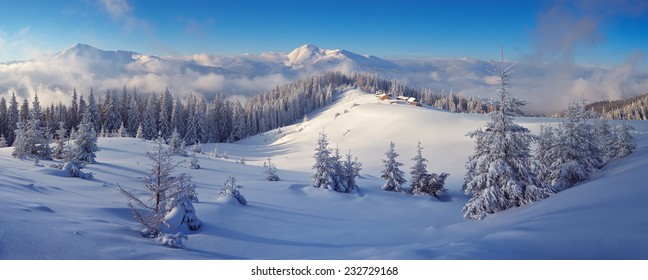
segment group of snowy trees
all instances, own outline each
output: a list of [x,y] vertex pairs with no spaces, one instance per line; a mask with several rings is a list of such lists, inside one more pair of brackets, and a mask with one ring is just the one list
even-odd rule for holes
[[[423,158],[421,142],[419,140],[417,147],[417,155],[413,158],[414,164],[411,168],[412,179],[408,192],[413,195],[420,194],[425,194],[440,198],[446,193],[446,189],[444,188],[445,180],[449,174],[445,173],[438,174],[434,173],[428,173],[426,163],[427,159]],[[385,154],[387,158],[383,160],[384,168],[382,172],[381,178],[385,179],[385,182],[381,188],[388,191],[403,192],[402,184],[407,181],[404,177],[404,173],[400,168],[403,164],[397,161],[398,154],[395,150],[395,144],[390,141],[389,149]]]
[[417,155],[413,158],[414,164],[411,168],[410,174],[412,175],[412,180],[411,178],[409,193],[414,195],[419,194],[424,194],[431,195],[437,198],[441,198],[448,191],[444,188],[445,180],[450,174],[444,172],[440,174],[432,173],[428,173],[427,170],[426,160],[422,154],[422,148],[420,140],[417,146]]
[[588,111],[583,103],[571,102],[564,119],[557,127],[542,126],[535,157],[536,161],[535,171],[540,179],[550,186],[557,192],[571,187],[575,184],[588,178],[591,173],[605,166],[609,161],[618,159],[629,155],[636,147],[636,141],[630,133],[632,129],[625,120],[614,128],[605,120],[597,119]]
[[17,121],[13,136],[14,140],[12,144],[14,149],[12,155],[17,158],[21,158],[32,157],[38,159],[50,159],[54,158],[63,160],[65,164],[62,168],[68,171],[72,176],[86,178],[91,176],[80,171],[83,165],[95,162],[97,147],[97,137],[91,119],[90,111],[86,109],[78,125],[70,131],[69,135],[64,123],[59,123],[59,126],[54,135],[56,138],[54,149],[50,148],[50,142],[53,137],[51,133],[47,131],[42,122],[43,116],[38,96],[36,94],[31,108],[25,105],[24,110],[29,110],[29,114],[26,116],[24,121]]
[[648,93],[642,95],[629,98],[628,99],[612,101],[602,101],[596,102],[586,105],[586,110],[595,112],[599,117],[607,119],[613,119],[620,120],[624,119],[629,120],[648,120]]
[[348,193],[355,192],[358,188],[356,181],[361,169],[361,164],[358,160],[353,158],[350,152],[346,154],[346,159],[343,160],[339,153],[339,149],[332,150],[329,148],[328,137],[324,132],[320,132],[318,139],[314,157],[316,162],[313,168],[316,172],[313,176],[311,185],[316,188],[319,188]]
[[[313,187],[331,190],[339,192],[355,192],[358,188],[356,180],[359,177],[362,165],[357,158],[353,158],[350,152],[346,154],[344,161],[339,153],[339,149],[330,150],[328,137],[324,132],[320,132],[315,150],[315,163],[313,167],[314,173],[311,184]],[[447,191],[444,187],[445,180],[448,175],[447,173],[438,174],[434,173],[429,174],[427,171],[426,160],[422,155],[422,149],[420,141],[418,145],[417,156],[413,159],[415,163],[411,170],[412,178],[411,186],[408,193],[415,194],[427,194],[439,198]],[[403,164],[397,161],[398,154],[395,150],[395,145],[392,141],[386,154],[387,159],[383,159],[384,168],[381,177],[386,180],[381,188],[386,191],[403,192],[402,184],[407,181],[404,177],[404,173],[400,168]],[[272,167],[268,167],[268,174],[272,174]],[[264,166],[273,166],[267,165],[264,162]]]
[[[510,96],[508,89],[512,65],[505,67],[502,52],[502,59],[499,63],[493,62],[495,69],[493,74],[498,78],[498,110],[490,113],[490,120],[484,129],[479,129],[467,135],[476,140],[475,152],[469,157],[466,165],[467,171],[462,188],[463,192],[472,196],[467,204],[463,207],[464,217],[468,219],[482,219],[489,214],[541,200],[586,179],[591,172],[604,166],[608,160],[629,154],[636,146],[628,125],[624,123],[619,127],[619,132],[611,133],[608,123],[601,120],[594,122],[590,120],[584,105],[575,103],[571,104],[564,120],[557,128],[543,127],[539,137],[532,135],[528,129],[513,122],[514,117],[520,114],[525,102]],[[534,156],[530,150],[531,143],[538,140],[538,145]]]

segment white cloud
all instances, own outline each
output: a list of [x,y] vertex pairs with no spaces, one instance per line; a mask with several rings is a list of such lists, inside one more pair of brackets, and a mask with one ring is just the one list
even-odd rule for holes
[[114,20],[121,20],[128,17],[132,16],[132,9],[126,0],[100,0],[100,3],[111,16]]
[[145,21],[136,17],[134,13],[134,10],[128,2],[127,0],[100,0],[99,3],[104,11],[108,13],[114,21],[123,22],[125,31],[131,31],[135,29],[148,30],[149,28],[148,23]]

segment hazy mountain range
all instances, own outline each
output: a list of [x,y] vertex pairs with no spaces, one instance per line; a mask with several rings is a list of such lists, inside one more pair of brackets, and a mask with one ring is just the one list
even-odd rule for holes
[[[384,78],[398,80],[408,85],[489,97],[495,93],[494,80],[489,71],[492,67],[490,62],[468,58],[446,59],[384,59],[370,55],[363,55],[340,49],[330,50],[307,44],[299,47],[288,53],[268,53],[225,56],[202,54],[179,57],[162,57],[121,50],[107,51],[83,44],[76,44],[57,53],[42,55],[27,61],[19,61],[0,63],[0,95],[6,96],[14,91],[20,97],[32,96],[36,91],[42,100],[67,101],[73,88],[85,95],[91,86],[97,92],[102,93],[109,89],[136,88],[141,93],[160,92],[166,87],[178,95],[194,92],[210,95],[221,93],[232,95],[248,96],[308,76],[327,71],[353,72],[357,71],[374,73]],[[571,98],[585,98],[593,101],[624,98],[645,93],[648,89],[648,75],[636,67],[634,61],[611,69],[565,65],[518,63],[512,78],[512,93],[530,101],[529,111],[561,111]]]

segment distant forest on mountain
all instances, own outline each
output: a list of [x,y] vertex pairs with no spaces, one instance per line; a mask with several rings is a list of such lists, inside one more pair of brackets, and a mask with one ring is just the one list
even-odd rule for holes
[[[414,88],[367,73],[344,74],[340,72],[328,72],[323,74],[294,82],[254,96],[242,102],[238,99],[227,97],[221,94],[210,100],[199,94],[191,94],[182,100],[166,90],[162,93],[139,94],[136,89],[110,90],[98,98],[91,88],[87,98],[73,90],[71,104],[51,104],[47,106],[41,106],[37,97],[30,101],[25,99],[19,104],[14,94],[8,101],[4,98],[0,98],[0,120],[4,120],[0,125],[0,135],[4,136],[9,146],[14,142],[17,123],[26,123],[31,115],[38,116],[46,134],[53,135],[62,125],[69,133],[78,126],[85,111],[90,111],[95,130],[102,136],[116,135],[134,137],[140,132],[141,136],[146,139],[155,139],[159,133],[167,140],[175,129],[187,144],[215,142],[230,142],[290,124],[300,120],[309,113],[333,102],[335,93],[349,87],[359,88],[370,93],[383,92],[395,98],[399,96],[415,97],[418,102],[453,112],[489,113],[497,108],[490,100],[468,96],[453,92],[437,91],[425,88]],[[30,110],[38,110],[37,114],[29,114]]]
[[595,102],[587,105],[587,109],[594,112],[602,118],[611,119],[645,120],[648,120],[648,93],[641,95],[621,100],[609,101],[608,100],[604,101]]

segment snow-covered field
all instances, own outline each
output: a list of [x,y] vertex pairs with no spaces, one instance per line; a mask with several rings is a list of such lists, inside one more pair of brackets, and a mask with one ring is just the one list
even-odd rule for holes
[[[463,221],[461,209],[469,198],[459,192],[465,171],[464,164],[472,151],[474,141],[464,135],[487,123],[488,116],[450,113],[434,109],[379,101],[372,95],[349,89],[334,104],[310,115],[307,121],[252,137],[233,144],[204,144],[204,154],[198,156],[202,169],[189,170],[189,158],[176,157],[176,161],[185,161],[175,172],[189,172],[198,188],[200,203],[194,203],[198,217],[205,223],[199,231],[190,233],[185,249],[171,249],[138,234],[140,228],[117,185],[145,198],[144,180],[149,167],[145,152],[153,150],[155,143],[129,138],[103,138],[99,140],[98,162],[84,169],[95,174],[93,181],[66,177],[61,171],[46,166],[53,162],[41,161],[37,167],[33,161],[21,161],[11,157],[12,147],[0,150],[0,259],[648,259],[648,188],[645,184],[648,167],[648,122],[630,122],[637,130],[638,149],[628,157],[612,163],[586,181],[540,202],[494,214],[480,221]],[[429,172],[450,172],[446,185],[451,200],[442,202],[430,197],[382,191],[380,174],[382,159],[390,141],[394,141],[405,171],[409,172],[419,139],[423,146]],[[342,154],[349,150],[363,163],[358,193],[345,194],[309,187],[316,137],[324,130],[334,147],[338,146]],[[216,198],[227,176],[236,176],[249,205],[245,206]],[[261,181],[264,169],[260,166],[268,157],[277,165],[281,182]],[[518,118],[517,121],[537,132],[540,124],[556,122],[552,119]],[[228,155],[228,159],[209,157],[212,148]],[[245,165],[236,162],[245,159]]]

